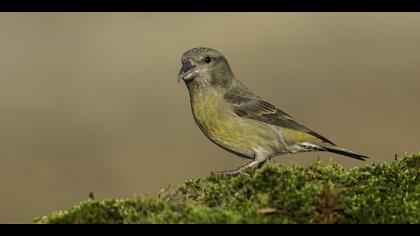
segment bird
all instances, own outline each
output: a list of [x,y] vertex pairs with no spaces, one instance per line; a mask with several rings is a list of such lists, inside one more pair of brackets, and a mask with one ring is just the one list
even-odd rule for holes
[[240,157],[250,159],[248,163],[236,169],[216,172],[222,176],[240,174],[251,168],[256,169],[260,168],[273,157],[304,152],[331,152],[363,161],[369,157],[338,146],[325,137],[301,124],[276,106],[257,95],[236,78],[225,56],[216,50],[205,47],[198,47],[186,51],[181,58],[182,66],[177,78],[178,83],[183,80],[188,90],[193,118],[200,129],[208,139],[218,146]]

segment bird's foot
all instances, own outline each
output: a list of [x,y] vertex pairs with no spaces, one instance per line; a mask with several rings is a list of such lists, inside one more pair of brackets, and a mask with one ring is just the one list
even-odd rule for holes
[[244,172],[246,171],[240,168],[239,169],[231,170],[222,171],[216,172],[217,175],[222,176],[232,176],[241,174],[242,175],[248,176],[250,175]]
[[250,169],[257,169],[261,167],[262,167],[265,162],[266,161],[253,161],[239,168],[234,170],[230,170],[224,171],[216,172],[217,175],[224,176],[229,176],[241,174],[249,177],[250,176],[246,171]]

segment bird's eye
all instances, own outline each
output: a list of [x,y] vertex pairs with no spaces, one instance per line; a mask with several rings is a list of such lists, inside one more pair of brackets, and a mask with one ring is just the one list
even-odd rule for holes
[[210,56],[208,56],[204,58],[204,62],[206,63],[210,63],[212,61]]

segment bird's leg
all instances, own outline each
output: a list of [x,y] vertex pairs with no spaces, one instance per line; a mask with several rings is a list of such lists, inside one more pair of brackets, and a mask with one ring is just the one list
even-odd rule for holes
[[262,167],[265,164],[268,159],[266,158],[256,158],[255,160],[248,163],[242,166],[237,169],[233,170],[222,171],[217,173],[219,175],[224,176],[241,174],[245,174],[244,172],[249,169],[252,168],[258,169]]
[[243,174],[244,171],[250,168],[255,168],[258,164],[258,162],[256,161],[252,161],[234,170],[229,170],[218,172],[217,174],[222,176],[235,175],[239,174]]

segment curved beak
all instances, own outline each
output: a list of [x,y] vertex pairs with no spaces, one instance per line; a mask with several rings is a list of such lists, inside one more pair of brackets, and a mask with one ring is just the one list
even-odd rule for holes
[[179,83],[180,80],[183,79],[184,79],[184,77],[190,70],[195,68],[197,66],[192,64],[188,61],[182,64],[182,67],[179,73],[177,81]]

